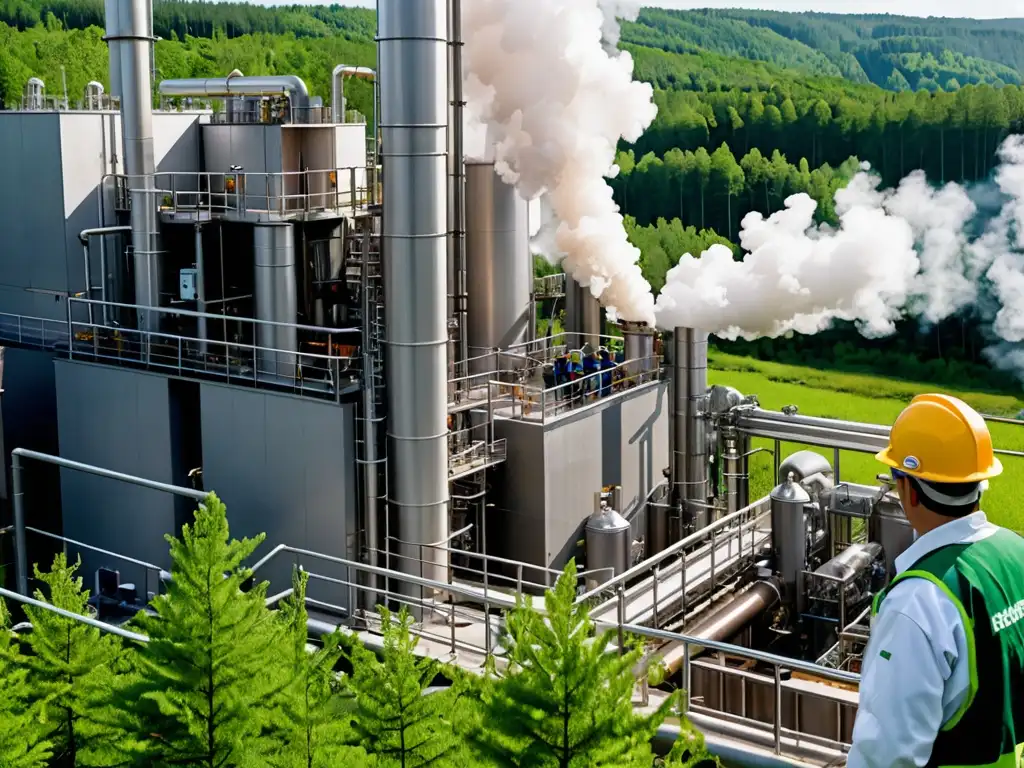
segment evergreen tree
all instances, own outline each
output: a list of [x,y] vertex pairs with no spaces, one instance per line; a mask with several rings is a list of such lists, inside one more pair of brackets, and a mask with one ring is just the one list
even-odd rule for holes
[[40,723],[38,713],[29,703],[30,696],[27,679],[28,673],[24,658],[19,654],[9,627],[9,615],[1,597],[0,599],[0,768],[43,768],[52,754],[51,743],[45,739],[45,729]]
[[346,740],[350,733],[346,720],[350,706],[341,695],[341,684],[333,668],[343,654],[341,643],[343,637],[339,631],[324,637],[322,647],[311,653],[307,650],[307,616],[305,601],[308,573],[296,571],[293,581],[293,593],[281,606],[281,617],[287,634],[283,649],[285,656],[281,671],[286,675],[287,682],[280,696],[271,729],[271,736],[280,746],[280,752],[267,760],[273,768],[356,768],[366,762],[362,751],[348,746]]
[[[120,652],[118,637],[103,633],[97,628],[38,607],[26,606],[25,613],[33,628],[24,641],[29,651],[24,658],[28,669],[28,684],[31,697],[41,706],[41,713],[54,748],[53,767],[71,767],[101,763],[113,734],[97,720],[97,705],[107,701],[111,691],[113,670]],[[88,609],[88,592],[83,589],[82,579],[74,575],[81,561],[70,566],[64,553],[55,556],[51,570],[47,573],[35,566],[35,577],[47,587],[48,595],[37,589],[36,598],[66,611],[85,615]]]
[[242,591],[252,574],[243,564],[265,537],[230,541],[225,505],[212,492],[196,512],[194,524],[183,526],[181,538],[169,537],[173,576],[166,593],[152,601],[152,613],[140,613],[134,621],[150,641],[136,651],[137,679],[120,693],[127,715],[123,725],[132,738],[125,744],[131,758],[146,766],[203,766],[221,768],[254,764],[276,749],[271,740],[261,738],[272,704],[280,689],[282,675],[278,672],[282,635],[279,622],[265,604],[266,582]]
[[509,667],[503,676],[483,682],[479,689],[480,720],[488,727],[466,734],[475,752],[501,766],[530,766],[534,768],[594,768],[601,766],[648,768],[652,765],[651,739],[668,714],[676,698],[671,695],[655,713],[646,717],[635,714],[632,702],[635,680],[632,672],[643,652],[637,647],[619,655],[612,646],[614,630],[593,638],[594,627],[586,606],[575,603],[576,567],[571,560],[554,588],[545,595],[546,616],[531,608],[522,597],[508,616],[503,640]]
[[349,683],[350,690],[355,696],[355,710],[350,721],[355,733],[353,743],[362,747],[372,757],[377,768],[417,768],[428,765],[437,768],[459,765],[460,744],[453,731],[452,715],[457,703],[458,691],[451,689],[424,695],[425,691],[442,669],[435,659],[416,657],[415,650],[418,640],[411,632],[412,619],[404,609],[395,620],[387,609],[380,608],[384,647],[381,659],[356,641],[349,654],[353,670]]

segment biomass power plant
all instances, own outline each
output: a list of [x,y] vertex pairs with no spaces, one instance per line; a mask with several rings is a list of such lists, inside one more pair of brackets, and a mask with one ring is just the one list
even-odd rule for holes
[[[575,559],[580,594],[598,625],[645,638],[648,662],[659,658],[687,695],[688,715],[730,765],[824,765],[849,749],[870,605],[914,537],[889,479],[862,485],[841,477],[840,451],[876,452],[887,444],[888,427],[765,410],[754,394],[707,384],[708,333],[611,322],[590,290],[566,274],[534,278],[529,204],[487,163],[464,152],[460,0],[378,0],[377,66],[336,62],[329,107],[292,74],[153,81],[151,8],[144,0],[105,0],[111,86],[91,82],[79,100],[51,97],[39,78],[26,83],[21,109],[0,112],[0,163],[8,177],[0,192],[0,326],[4,473],[0,490],[11,515],[0,542],[8,590],[33,593],[32,563],[48,561],[56,546],[78,556],[100,620],[116,624],[135,612],[170,579],[166,534],[176,534],[208,491],[225,501],[234,537],[267,533],[253,568],[280,596],[297,565],[308,571],[311,638],[344,624],[374,642],[378,603],[411,608],[421,651],[474,669],[500,654],[500,622],[519,594],[541,595]],[[372,115],[346,109],[345,89],[355,78],[373,83]],[[770,455],[774,490],[751,499],[751,457]],[[637,707],[664,695],[638,670]],[[537,319],[565,313],[565,331],[540,335]]]

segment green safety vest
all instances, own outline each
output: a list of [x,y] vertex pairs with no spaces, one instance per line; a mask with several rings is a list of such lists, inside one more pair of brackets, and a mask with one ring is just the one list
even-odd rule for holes
[[888,591],[907,578],[923,578],[939,586],[958,608],[966,630],[970,684],[969,693],[960,708],[938,733],[927,768],[953,768],[984,766],[995,768],[1024,768],[1024,538],[1003,528],[989,537],[973,543],[946,546],[926,555],[906,571],[898,575],[874,600],[873,614],[877,614],[881,603]]

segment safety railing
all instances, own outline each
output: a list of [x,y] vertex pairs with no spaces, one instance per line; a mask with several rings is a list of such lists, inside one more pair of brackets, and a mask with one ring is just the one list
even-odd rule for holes
[[711,594],[739,571],[754,560],[770,535],[770,502],[765,498],[711,523],[706,527],[687,536],[607,582],[581,595],[577,600],[591,602],[600,615],[616,613],[621,622],[649,621],[656,628],[672,616],[685,615],[692,604],[694,589],[698,581],[702,593]]
[[[322,397],[339,395],[345,384],[356,380],[359,374],[358,329],[334,329],[160,308],[142,309],[136,305],[73,298],[68,300],[68,319],[65,324],[65,338],[73,338],[68,350],[71,357],[133,363],[187,377],[215,378],[233,384],[249,384],[259,387],[287,388],[299,394]],[[182,323],[182,318],[201,320],[230,336],[231,340],[198,337],[186,331],[174,333],[123,328],[108,319],[108,323],[76,320],[75,316],[113,314],[118,310],[141,311],[164,318],[164,327]],[[311,337],[295,349],[283,349],[263,346],[257,342],[261,329],[283,329]]]
[[[225,172],[163,172],[155,174],[150,195],[159,211],[166,214],[195,216],[207,218],[254,215],[285,218],[323,213],[349,212],[353,215],[380,200],[379,187],[380,179],[379,168],[361,166],[329,169],[273,172],[248,172],[243,169]],[[130,188],[133,177],[121,176],[117,186],[125,192]],[[119,204],[130,210],[130,194],[118,195]]]
[[70,342],[70,334],[67,319],[60,320],[5,313],[0,313],[0,341],[21,346],[50,350],[66,349]]
[[550,419],[593,405],[613,395],[660,380],[661,376],[660,357],[626,360],[612,368],[595,372],[571,381],[541,388],[498,381],[489,382],[489,398],[492,403],[497,403],[503,417],[521,420],[545,422]]
[[505,439],[495,439],[493,434],[491,421],[450,432],[448,436],[449,480],[461,478],[505,461],[507,457],[507,444]]

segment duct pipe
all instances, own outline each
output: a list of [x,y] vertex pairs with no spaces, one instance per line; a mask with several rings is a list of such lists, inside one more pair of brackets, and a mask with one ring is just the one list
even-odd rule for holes
[[466,186],[467,182],[464,146],[464,108],[462,66],[462,27],[461,0],[450,0],[450,59],[451,107],[449,128],[451,132],[452,204],[451,214],[454,263],[454,308],[458,334],[456,373],[460,380],[460,389],[468,390],[470,382],[464,378],[468,372],[465,368],[469,355],[469,330],[467,300]]
[[163,80],[159,85],[159,92],[162,97],[181,97],[222,98],[241,96],[288,95],[292,109],[292,121],[297,123],[295,110],[308,119],[309,95],[305,82],[296,75],[232,76],[224,78],[200,78]]
[[504,183],[491,163],[472,163],[466,163],[466,220],[465,247],[468,302],[467,322],[468,358],[474,360],[468,375],[483,374],[494,369],[493,356],[487,356],[493,349],[506,349],[526,340],[529,315],[532,281],[527,224],[527,204],[511,185]]
[[[161,246],[154,179],[155,167],[152,120],[152,93],[150,77],[150,46],[154,39],[146,0],[106,0],[106,40],[119,62],[122,81],[121,106],[125,172],[127,176],[131,202],[131,221],[134,261],[135,303],[141,307],[159,307],[161,294],[160,263]],[[142,309],[138,313],[138,327],[142,335],[142,357],[148,362],[151,339],[148,334],[158,331],[159,317]]]
[[672,502],[682,513],[685,532],[703,529],[708,524],[708,467],[706,441],[705,407],[707,396],[707,355],[708,333],[680,327],[674,330],[672,346],[672,404],[670,460],[671,464]]
[[[389,437],[389,465],[393,471],[390,498],[397,513],[399,539],[423,545],[448,539],[449,517],[447,404],[446,239],[447,220],[446,171],[446,70],[447,52],[445,0],[378,0],[378,40],[384,189],[382,247],[384,252],[385,319],[387,342]],[[444,550],[402,544],[400,550],[401,569],[438,581],[446,580],[448,559]],[[421,587],[411,587],[415,595],[421,595]]]
[[[376,84],[376,71],[367,67],[337,65],[332,72],[332,98],[331,105],[332,123],[339,124],[345,122],[346,104],[344,93],[344,80],[346,76],[373,80]],[[374,108],[377,102],[374,98]]]
[[[744,629],[753,621],[780,602],[781,598],[778,586],[770,580],[757,582],[748,589],[733,597],[699,621],[696,626],[686,632],[691,636],[703,640],[718,642],[728,642]],[[690,653],[692,657],[704,649],[699,646],[691,646]]]

